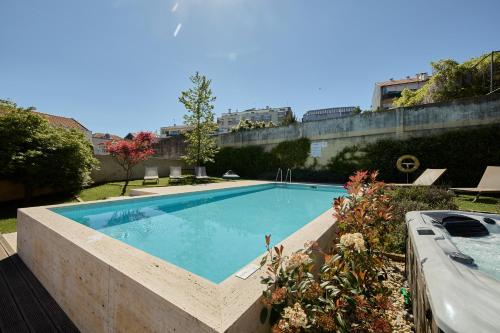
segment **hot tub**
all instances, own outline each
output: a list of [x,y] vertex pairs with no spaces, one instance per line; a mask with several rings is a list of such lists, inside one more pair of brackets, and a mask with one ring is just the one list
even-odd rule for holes
[[500,332],[500,215],[451,211],[422,211],[407,213],[406,218],[408,230],[406,270],[412,298],[416,332]]

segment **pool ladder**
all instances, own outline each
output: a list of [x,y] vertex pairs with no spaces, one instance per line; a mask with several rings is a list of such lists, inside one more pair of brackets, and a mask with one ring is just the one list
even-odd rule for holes
[[[289,181],[291,184],[292,180],[292,170],[289,168],[288,167],[285,178],[285,182],[286,184],[287,180],[289,176]],[[278,182],[278,178],[279,176],[280,182],[283,182],[282,171],[282,169],[280,168],[278,168],[277,173],[275,179],[276,182]]]

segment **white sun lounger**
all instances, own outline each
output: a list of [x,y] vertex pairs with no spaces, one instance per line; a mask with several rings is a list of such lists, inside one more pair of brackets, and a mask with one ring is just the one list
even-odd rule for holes
[[227,179],[239,179],[240,177],[240,176],[231,170],[228,170],[227,172],[223,174],[222,178]]
[[500,166],[487,166],[487,167],[477,187],[473,188],[453,188],[451,189],[457,192],[471,192],[477,194],[474,200],[475,202],[482,193],[500,193]]
[[143,180],[143,184],[147,181],[154,181],[158,184],[159,182],[158,167],[145,167],[145,175]]
[[204,166],[197,166],[199,167],[195,167],[195,175],[196,179],[208,179],[209,177],[207,176],[206,169]]
[[179,166],[171,166],[170,168],[170,172],[169,177],[170,181],[177,181],[183,178],[182,173],[182,168]]
[[389,186],[396,186],[394,187],[403,186],[430,186],[434,184],[444,173],[447,169],[426,169],[413,183],[409,184],[402,184],[390,183],[386,185]]

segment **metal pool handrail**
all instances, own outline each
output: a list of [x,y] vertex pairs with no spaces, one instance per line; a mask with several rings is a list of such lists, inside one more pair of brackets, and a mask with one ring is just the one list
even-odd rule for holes
[[292,170],[289,168],[288,167],[285,178],[285,183],[287,182],[288,176],[289,174],[290,176],[290,181],[289,181],[291,184],[292,180]]
[[277,183],[278,179],[278,174],[280,177],[280,182],[283,182],[282,175],[282,170],[283,169],[279,168],[278,169],[275,180]]

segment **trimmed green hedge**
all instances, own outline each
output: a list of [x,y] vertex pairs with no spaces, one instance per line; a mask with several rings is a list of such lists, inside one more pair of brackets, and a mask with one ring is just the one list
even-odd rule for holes
[[284,169],[291,168],[293,169],[302,167],[305,163],[309,154],[310,146],[310,140],[306,138],[302,138],[297,140],[281,142],[269,152],[265,151],[262,146],[247,146],[240,148],[227,147],[223,148],[216,154],[214,163],[207,165],[208,172],[212,175],[220,176],[228,170],[232,170],[244,178],[273,179],[279,166]]
[[440,182],[454,186],[475,186],[476,187],[487,165],[500,165],[500,125],[492,125],[473,129],[463,129],[451,131],[441,134],[402,140],[381,140],[363,147],[349,147],[334,157],[328,165],[328,169],[343,173],[345,179],[356,170],[361,169],[379,170],[380,178],[388,182],[405,182],[406,175],[398,171],[396,167],[396,161],[401,155],[408,154],[414,155],[422,162],[419,170],[409,176],[411,182],[427,168],[448,168]]

